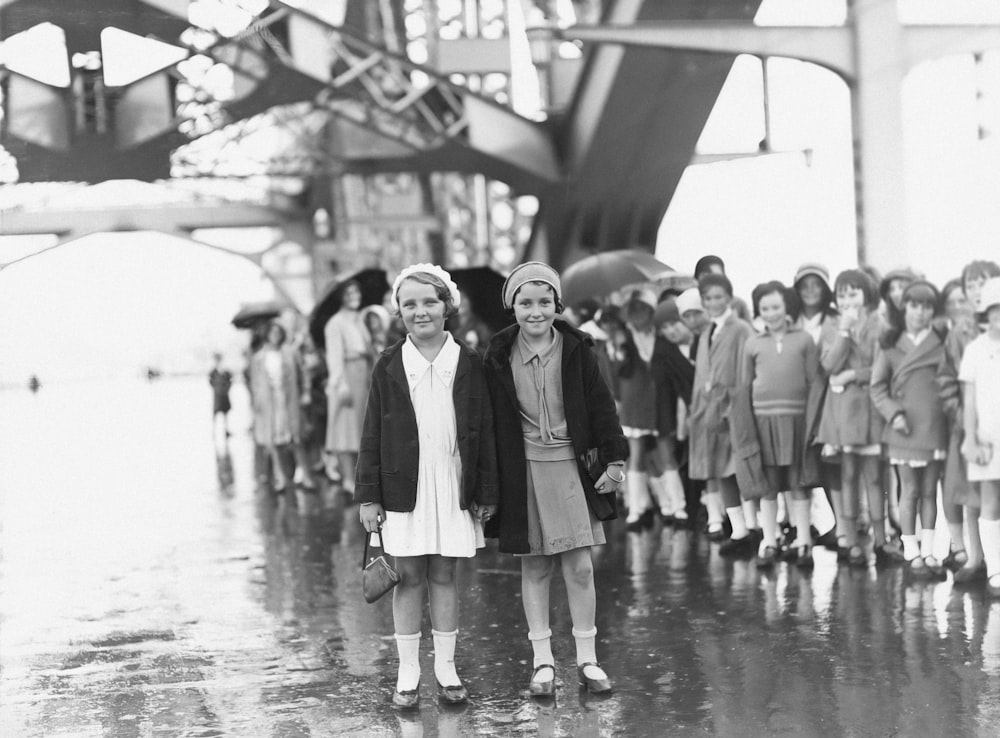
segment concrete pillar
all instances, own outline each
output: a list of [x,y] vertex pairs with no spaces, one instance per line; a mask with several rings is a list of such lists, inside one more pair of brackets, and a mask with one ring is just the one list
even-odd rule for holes
[[853,100],[858,242],[858,259],[883,270],[905,263],[907,255],[902,104],[902,84],[906,71],[904,49],[904,30],[898,20],[896,3],[883,0],[855,0],[852,5],[855,45],[857,77],[851,84]]

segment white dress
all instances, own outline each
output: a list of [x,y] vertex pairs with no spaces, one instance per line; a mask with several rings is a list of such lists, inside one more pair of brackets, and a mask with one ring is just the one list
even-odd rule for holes
[[456,424],[452,388],[460,352],[459,346],[447,332],[446,341],[433,362],[427,361],[408,337],[402,346],[402,359],[417,423],[419,438],[419,460],[415,510],[407,513],[387,511],[382,533],[387,553],[396,556],[415,556],[435,554],[451,557],[471,557],[485,544],[482,526],[469,510],[460,509],[462,466],[457,444]]
[[959,374],[959,381],[973,383],[978,425],[977,430],[980,442],[992,446],[992,457],[988,464],[982,465],[968,462],[968,480],[972,482],[1000,480],[1000,343],[990,338],[988,334],[983,334],[970,343],[963,354]]

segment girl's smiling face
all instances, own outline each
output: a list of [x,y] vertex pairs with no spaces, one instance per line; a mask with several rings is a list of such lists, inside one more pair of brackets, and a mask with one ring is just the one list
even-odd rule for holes
[[712,285],[705,289],[702,295],[702,302],[708,317],[713,319],[722,315],[730,305],[732,298],[722,286]]
[[904,315],[906,330],[910,333],[917,333],[925,329],[929,326],[934,314],[934,306],[928,302],[908,300],[904,306]]
[[776,292],[763,295],[759,300],[758,305],[758,311],[760,316],[770,331],[776,331],[781,330],[787,326],[787,311],[784,298],[782,295]]
[[514,314],[517,323],[528,338],[540,338],[549,334],[557,311],[555,295],[551,286],[538,282],[528,282],[519,288],[514,300]]
[[342,306],[349,309],[356,310],[360,308],[362,296],[360,288],[354,284],[350,284],[345,290],[342,297]]
[[961,288],[956,287],[950,290],[945,301],[945,311],[946,315],[953,323],[956,322],[964,316],[971,313],[970,304]]
[[980,312],[981,308],[980,302],[982,289],[987,280],[986,275],[977,275],[966,280],[964,287],[966,297],[969,303],[976,312]]
[[822,307],[823,289],[822,283],[819,277],[813,274],[809,274],[802,278],[798,284],[798,294],[802,302],[802,306],[807,309],[819,309]]
[[429,340],[439,337],[444,330],[446,306],[433,285],[405,278],[399,288],[397,294],[400,315],[406,329],[415,339]]
[[860,311],[865,305],[865,298],[864,291],[857,287],[850,285],[846,285],[837,290],[836,299],[838,310],[842,312],[849,310]]

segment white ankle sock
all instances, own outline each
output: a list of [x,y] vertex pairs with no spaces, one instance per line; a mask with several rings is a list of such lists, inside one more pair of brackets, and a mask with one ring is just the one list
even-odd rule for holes
[[528,638],[531,643],[533,654],[533,669],[546,664],[550,665],[554,664],[554,659],[551,648],[551,629],[546,630],[538,633],[532,632],[528,632]]
[[777,547],[777,533],[778,527],[777,520],[778,504],[777,500],[760,499],[761,516],[760,514],[763,537],[761,544],[762,549],[768,546]]
[[922,529],[920,533],[920,544],[921,556],[925,557],[934,556],[934,543],[935,533],[934,529]]
[[447,687],[460,686],[461,682],[455,669],[454,656],[458,630],[450,632],[432,631],[434,646],[434,667],[436,679],[440,685]]
[[987,567],[987,573],[989,577],[1000,574],[1000,520],[986,520],[981,517],[978,524],[985,562]]
[[920,554],[920,549],[917,534],[910,535],[904,534],[900,536],[903,546],[903,551],[904,559],[910,561],[917,558]]
[[725,508],[719,492],[705,492],[705,503],[708,520],[708,525],[710,529],[721,529],[724,523]]
[[758,529],[760,525],[758,518],[758,511],[759,507],[756,499],[742,500],[741,504],[744,514],[744,522],[748,529]]
[[595,627],[587,631],[576,630],[575,626],[572,630],[576,645],[576,655],[577,665],[592,664],[584,669],[586,677],[593,679],[603,679],[608,677],[601,668],[593,665],[597,663],[596,648],[596,642],[597,628]]
[[807,499],[801,500],[792,498],[789,502],[789,509],[791,520],[796,529],[796,540],[794,545],[799,546],[812,544],[810,525],[810,516],[811,500]]
[[411,635],[395,634],[399,663],[396,690],[400,692],[414,690],[418,687],[420,678],[419,650],[421,635],[419,632]]
[[734,539],[741,539],[747,536],[749,532],[745,521],[743,507],[739,506],[725,509],[732,526],[732,533],[731,537]]

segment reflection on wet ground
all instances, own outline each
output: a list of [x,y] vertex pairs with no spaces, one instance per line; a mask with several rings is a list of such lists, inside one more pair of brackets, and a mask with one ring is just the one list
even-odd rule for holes
[[429,624],[425,620],[423,700],[414,714],[398,713],[388,705],[396,668],[390,602],[365,605],[358,582],[362,540],[355,513],[335,488],[281,502],[254,488],[247,418],[236,411],[230,427],[241,430],[213,453],[206,389],[200,380],[108,388],[48,388],[36,396],[6,392],[0,435],[3,458],[0,579],[0,736],[524,736],[788,735],[793,736],[994,735],[1000,716],[1000,604],[946,583],[910,584],[899,570],[860,572],[837,567],[832,552],[817,552],[817,568],[809,574],[784,566],[763,574],[750,562],[726,560],[700,534],[660,528],[629,535],[618,524],[595,557],[599,580],[599,654],[615,682],[615,694],[599,700],[578,692],[565,593],[557,584],[552,624],[560,683],[555,701],[534,703],[524,693],[531,659],[521,610],[517,561],[491,549],[461,567],[462,603],[458,667],[472,694],[471,705],[449,710],[434,699]]

